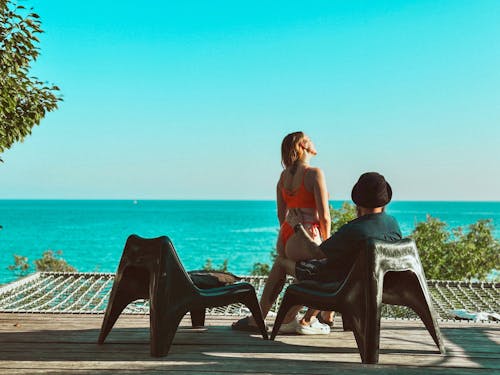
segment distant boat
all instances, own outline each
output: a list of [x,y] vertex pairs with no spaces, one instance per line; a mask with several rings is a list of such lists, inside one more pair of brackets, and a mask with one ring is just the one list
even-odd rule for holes
[[138,202],[139,201],[135,200],[134,199],[133,204],[138,204]]

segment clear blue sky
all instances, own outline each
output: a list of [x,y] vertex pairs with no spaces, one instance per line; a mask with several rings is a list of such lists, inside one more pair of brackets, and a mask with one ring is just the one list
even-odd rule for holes
[[202,1],[106,1],[28,0],[42,19],[41,54],[32,74],[60,86],[65,99],[57,111],[49,114],[28,138],[3,154],[0,166],[0,198],[274,199],[276,181],[280,172],[280,142],[290,131],[303,130],[315,141],[320,155],[312,163],[324,169],[331,199],[346,199],[360,172],[378,170],[393,184],[395,200],[500,200],[500,1],[479,0],[274,2]]

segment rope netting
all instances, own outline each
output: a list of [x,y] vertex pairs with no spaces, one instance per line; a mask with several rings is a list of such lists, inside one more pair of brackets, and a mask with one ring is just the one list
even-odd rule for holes
[[[61,313],[102,314],[105,310],[114,279],[114,273],[69,273],[39,272],[7,285],[0,287],[0,312],[31,313]],[[430,280],[428,285],[436,312],[440,319],[454,319],[453,310],[461,309],[477,312],[500,313],[500,283],[444,281]],[[418,318],[412,310],[401,306],[383,305],[382,316],[393,318]],[[217,315],[246,315],[248,311],[245,306],[237,304],[209,309],[206,314]],[[149,314],[149,300],[137,300],[126,307],[123,313],[134,314]],[[251,283],[255,288],[260,298],[267,277],[261,276],[244,276],[243,280]],[[281,302],[282,293],[270,311],[275,313]],[[294,279],[288,278],[287,285],[291,283]]]

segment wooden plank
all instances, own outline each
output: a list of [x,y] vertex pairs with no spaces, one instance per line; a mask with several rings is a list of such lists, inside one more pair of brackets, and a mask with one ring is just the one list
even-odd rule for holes
[[444,356],[440,356],[432,339],[420,321],[382,320],[380,364],[376,366],[362,365],[352,332],[342,332],[340,320],[336,319],[337,327],[330,335],[318,336],[278,335],[276,342],[262,340],[259,336],[233,331],[229,328],[235,317],[207,316],[207,328],[189,329],[190,319],[186,317],[176,335],[169,356],[162,358],[152,358],[149,354],[149,316],[122,315],[103,346],[96,344],[103,315],[0,314],[0,370],[9,373],[43,373],[64,372],[81,373],[118,371],[123,372],[146,372],[151,373],[168,371],[177,373],[196,374],[232,373],[325,374],[339,371],[349,373],[369,371],[376,373],[444,373],[482,374],[500,370],[499,361],[500,326],[496,324],[454,324],[447,322],[441,326],[448,353]]
[[[81,342],[92,343],[96,342],[100,329],[72,329],[42,330],[32,331],[18,326],[15,330],[4,331],[0,338],[0,342]],[[183,327],[179,328],[174,340],[176,344],[193,342],[198,343],[209,342],[213,340],[223,340],[227,343],[238,343],[246,337],[253,337],[258,340],[260,336],[232,331],[229,327],[213,326],[208,328],[194,329]],[[426,330],[412,331],[410,336],[407,331],[394,331],[385,329],[381,335],[381,347],[390,347],[395,345],[402,348],[409,347],[425,347],[436,348],[432,340]],[[329,346],[334,345],[339,346],[351,342],[350,346],[355,347],[352,333],[336,330],[329,335],[320,336],[278,335],[277,341],[286,342],[291,344],[306,345],[323,342]],[[113,329],[107,339],[107,343],[116,342],[149,342],[149,327],[123,327]],[[499,333],[494,331],[489,331],[476,335],[468,330],[467,335],[461,334],[456,336],[460,341],[460,346],[468,346],[477,351],[482,351],[484,344],[491,342],[498,345]],[[445,328],[443,332],[446,346],[453,350],[457,346]],[[254,341],[248,341],[246,345],[254,345]]]
[[[343,362],[360,363],[360,358],[356,348],[321,347],[296,347],[276,343],[275,347],[263,346],[250,347],[245,345],[240,346],[219,344],[215,345],[173,345],[166,360],[177,360],[181,358],[188,361],[206,360],[207,356],[211,358],[216,357],[220,359],[268,359],[285,360],[289,358],[302,361],[319,360],[326,362]],[[41,361],[54,361],[64,359],[68,361],[83,361],[87,360],[108,361],[118,361],[132,358],[136,361],[151,361],[148,344],[112,344],[99,346],[95,344],[47,344],[29,345],[30,350],[26,352],[26,345],[10,345],[0,351],[0,358],[16,361],[30,361],[34,356]],[[399,350],[394,350],[381,349],[380,364],[385,364],[405,366],[410,365],[428,366],[459,367],[478,367],[494,369],[498,369],[500,365],[498,355],[471,356],[467,353],[453,353],[443,357],[437,351]]]
[[[96,355],[108,355],[114,352],[119,352],[119,356],[127,356],[131,353],[136,353],[149,356],[149,343],[106,344],[102,345],[77,343],[75,344],[61,343],[53,344],[40,343],[36,344],[30,343],[29,346],[32,352],[26,352],[26,343],[15,343],[3,346],[0,351],[5,357],[12,356],[28,360],[33,352],[38,353],[54,354],[54,352],[65,352],[61,355],[72,357],[79,355],[83,358],[92,358]],[[277,343],[271,346],[257,345],[251,347],[245,344],[245,350],[241,353],[250,352],[269,353],[278,356],[284,353],[296,353],[299,355],[309,355],[324,354],[326,355],[352,353],[356,358],[359,357],[357,348],[353,347],[294,346]],[[221,352],[225,350],[234,351],[234,345],[228,344],[191,344],[187,345],[179,344],[174,344],[171,349],[171,353],[188,353],[200,351],[206,352],[213,351]],[[430,356],[436,359],[440,354],[435,350],[404,349],[396,348],[381,348],[381,354],[400,354],[418,356]],[[482,353],[472,353],[464,351],[449,352],[446,357],[474,358],[483,359],[500,359],[500,354],[488,352]]]
[[469,373],[493,373],[490,368],[464,368],[464,362],[455,362],[453,366],[443,367],[441,363],[434,362],[428,367],[425,362],[403,365],[387,363],[389,358],[385,358],[377,365],[364,365],[357,362],[346,360],[346,356],[326,359],[322,357],[298,359],[289,355],[278,358],[246,357],[229,356],[232,353],[227,353],[222,357],[213,357],[202,359],[190,357],[172,356],[162,361],[154,361],[143,359],[133,361],[120,359],[112,361],[93,360],[81,361],[62,360],[56,361],[49,361],[42,359],[36,361],[0,362],[0,369],[15,368],[19,369],[23,368],[30,369],[34,368],[61,369],[71,372],[75,369],[86,370],[98,370],[111,369],[123,371],[139,370],[148,373],[152,371],[190,371],[197,374],[201,372],[210,373],[263,373],[286,374],[327,374],[337,372],[345,372],[350,369],[360,373],[372,372],[376,369],[378,373],[388,373],[392,370],[397,369],[398,373],[413,373],[427,374],[435,371],[453,373],[457,373],[467,369]]

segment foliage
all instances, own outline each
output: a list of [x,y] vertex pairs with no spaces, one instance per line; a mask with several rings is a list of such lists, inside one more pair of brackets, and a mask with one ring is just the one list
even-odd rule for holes
[[428,216],[425,222],[418,223],[411,235],[416,242],[427,278],[444,280],[483,279],[494,268],[500,268],[500,242],[492,236],[493,226],[491,220],[481,220],[468,226],[468,230],[464,231],[460,226],[450,232],[446,230],[446,224],[438,219]]
[[343,202],[341,208],[335,209],[330,205],[331,225],[331,234],[335,233],[340,227],[356,218],[357,214],[356,213],[356,206],[348,202]]
[[[265,276],[269,275],[271,267],[268,263],[264,263],[258,262],[254,264],[250,274],[253,276]],[[273,264],[277,256],[278,256],[276,248],[274,248],[270,253],[271,259],[271,263]]]
[[265,276],[269,275],[270,269],[270,265],[266,263],[262,263],[259,262],[255,263],[254,262],[253,268],[251,271],[251,275],[254,276]]
[[62,258],[57,257],[62,255],[62,251],[59,250],[54,253],[52,250],[48,250],[43,253],[42,258],[35,260],[36,271],[45,272],[51,271],[54,272],[75,272],[76,270],[75,268],[67,263],[67,261]]
[[22,277],[28,274],[30,266],[28,262],[28,258],[23,256],[15,255],[16,254],[13,255],[14,259],[14,263],[15,264],[7,266],[9,270],[14,272],[15,276]]
[[211,259],[209,258],[207,259],[206,260],[205,264],[203,267],[204,270],[209,271],[216,271],[227,272],[228,270],[228,259],[225,259],[222,264],[217,267],[214,267]]
[[57,102],[63,99],[55,94],[60,88],[42,81],[35,77],[29,77],[30,66],[37,58],[40,52],[36,44],[40,42],[37,36],[43,32],[38,15],[10,0],[0,0],[0,153],[11,147],[14,142],[21,141],[30,134],[34,125],[38,125],[47,112],[57,109]]
[[[67,263],[67,261],[60,257],[63,252],[59,250],[55,252],[51,250],[48,250],[43,253],[42,258],[36,259],[34,263],[36,271],[43,272],[76,272],[75,268]],[[28,261],[28,258],[24,256],[14,255],[14,264],[9,266],[8,269],[14,272],[19,277],[27,275],[30,271],[31,267]]]

